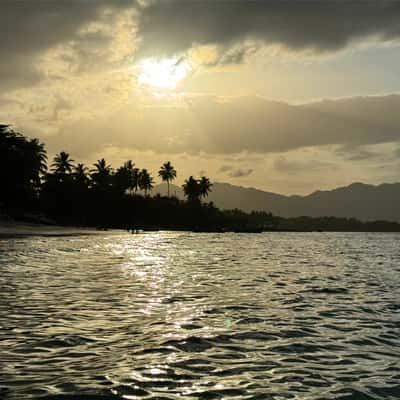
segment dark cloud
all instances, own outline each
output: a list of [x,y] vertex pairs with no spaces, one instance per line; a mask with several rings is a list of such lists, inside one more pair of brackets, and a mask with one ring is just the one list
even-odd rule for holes
[[[293,1],[255,0],[218,1],[210,0],[196,1],[174,0],[164,0],[160,1],[150,1],[142,8],[139,23],[139,34],[142,40],[142,54],[150,55],[181,52],[197,44],[217,44],[227,49],[240,42],[247,40],[259,41],[269,44],[282,44],[293,50],[312,49],[318,52],[334,51],[344,47],[353,41],[373,35],[382,40],[388,40],[400,37],[400,2],[388,0],[362,1],[322,1],[299,0]],[[242,57],[239,51],[237,60],[241,61]]]
[[155,56],[167,53],[178,53],[198,44],[215,44],[219,48],[216,63],[240,63],[262,43],[282,44],[293,50],[311,49],[317,52],[333,51],[344,47],[351,42],[372,35],[381,40],[397,39],[400,35],[400,2],[390,1],[306,1],[238,0],[234,1],[220,0],[187,1],[183,0],[150,0],[137,2],[133,0],[106,0],[86,1],[68,0],[48,1],[25,1],[3,0],[0,4],[0,52],[2,59],[0,65],[0,86],[2,90],[28,86],[46,78],[46,71],[39,70],[37,66],[43,52],[60,44],[68,43],[76,54],[70,61],[78,70],[93,65],[98,66],[106,62],[102,49],[109,44],[112,29],[107,32],[82,32],[82,28],[91,22],[98,21],[113,26],[113,14],[118,15],[120,11],[128,9],[135,11],[132,15],[138,25],[137,33],[132,30],[132,35],[137,34],[141,45],[137,57],[145,55]]
[[[45,77],[44,73],[39,70],[32,62],[32,57],[20,54],[10,54],[8,58],[1,57],[0,68],[0,88],[4,91],[20,87],[28,87],[38,82]],[[1,43],[0,45],[0,51],[1,49]]]
[[[0,52],[1,56],[0,71],[0,82],[2,89],[6,89],[33,84],[45,76],[34,66],[42,52],[61,43],[82,39],[79,30],[86,24],[96,20],[105,12],[133,6],[133,2],[120,0],[72,1],[61,0],[57,1],[25,1],[3,0],[0,4]],[[86,46],[86,52],[89,44],[96,45],[96,40],[103,39],[93,34],[86,34],[84,38]]]
[[235,169],[234,166],[230,165],[223,165],[219,168],[218,172],[221,173],[227,173],[228,176],[234,178],[242,177],[246,177],[252,174],[253,170],[254,169],[240,169],[242,168]]

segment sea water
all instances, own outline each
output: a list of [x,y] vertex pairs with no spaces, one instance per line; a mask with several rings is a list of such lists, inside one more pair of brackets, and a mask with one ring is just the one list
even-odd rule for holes
[[0,397],[7,399],[53,398],[68,399],[304,399],[400,399],[400,235],[372,233],[302,233],[216,234],[157,232],[140,234],[105,234],[79,236],[0,239]]

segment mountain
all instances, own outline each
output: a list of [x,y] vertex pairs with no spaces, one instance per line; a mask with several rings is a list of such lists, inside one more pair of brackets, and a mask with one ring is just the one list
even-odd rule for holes
[[[325,191],[317,191],[305,196],[287,196],[251,188],[247,188],[226,183],[214,183],[207,201],[213,201],[217,207],[224,209],[238,208],[247,211],[260,210],[269,211],[276,215],[285,217],[309,216],[314,217],[329,216],[355,218],[365,221],[384,220],[400,222],[400,183],[373,185],[358,183],[354,183],[348,186]],[[183,198],[183,193],[180,187],[171,184],[171,194],[175,194],[179,198]],[[166,185],[162,184],[155,187],[154,193],[166,194]]]

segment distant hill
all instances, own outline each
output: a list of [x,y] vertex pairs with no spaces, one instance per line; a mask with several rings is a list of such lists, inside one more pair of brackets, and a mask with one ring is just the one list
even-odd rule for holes
[[[207,201],[213,201],[218,208],[227,209],[239,208],[245,211],[259,210],[270,211],[274,214],[284,217],[308,216],[315,217],[328,216],[354,218],[364,221],[383,220],[400,222],[400,183],[375,185],[359,183],[354,183],[348,186],[325,191],[317,191],[305,196],[287,196],[251,188],[247,188],[224,183],[215,183]],[[171,194],[175,194],[179,198],[183,198],[183,193],[180,187],[171,184]],[[154,193],[166,194],[166,185],[162,184],[155,187]]]

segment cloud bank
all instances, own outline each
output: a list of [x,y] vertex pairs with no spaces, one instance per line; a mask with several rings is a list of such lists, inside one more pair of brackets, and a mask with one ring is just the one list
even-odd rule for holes
[[138,50],[133,46],[127,47],[125,55],[137,60],[144,56],[158,57],[167,54],[181,53],[200,45],[215,45],[218,49],[217,58],[207,63],[242,63],[248,54],[253,54],[259,45],[279,45],[292,50],[308,50],[319,53],[333,52],[343,48],[354,42],[370,38],[383,42],[400,39],[400,3],[388,0],[372,1],[312,1],[306,0],[290,1],[254,0],[218,0],[189,1],[183,0],[133,0],[59,1],[43,2],[3,0],[0,5],[0,51],[3,59],[0,65],[0,88],[4,90],[12,88],[29,86],[49,76],[45,68],[40,68],[41,58],[46,51],[61,45],[68,46],[73,50],[73,56],[62,54],[65,62],[68,57],[72,68],[80,68],[82,64],[91,65],[108,64],[114,46],[109,46],[118,28],[116,20],[121,13],[130,11],[129,36],[140,45]]
[[217,154],[233,154],[245,151],[249,153],[277,153],[309,147],[334,145],[339,146],[338,154],[346,154],[355,158],[365,158],[369,155],[359,147],[383,143],[400,142],[400,95],[376,97],[363,97],[325,101],[296,105],[271,101],[258,97],[241,97],[225,98],[202,96],[186,99],[181,103],[170,103],[166,100],[150,106],[146,104],[131,104],[124,106],[116,112],[90,119],[85,119],[63,126],[59,135],[53,138],[61,146],[69,144],[76,147],[78,152],[89,152],[97,146],[110,145],[147,151],[178,153],[182,152]]
[[[293,50],[301,50],[310,49],[316,52],[327,52],[339,50],[352,43],[372,36],[381,41],[387,41],[400,38],[400,3],[388,0],[376,1],[318,1],[302,0],[290,1],[256,0],[216,1],[210,0],[196,1],[166,0],[164,1],[149,1],[140,9],[139,32],[142,42],[141,52],[148,55],[160,53],[172,54],[184,51],[195,45],[213,44],[229,49],[235,44],[248,40],[257,41],[267,44],[279,44]],[[240,54],[237,60],[241,59]]]
[[[61,44],[76,47],[79,58],[89,57],[89,62],[94,62],[95,49],[101,48],[109,43],[111,35],[103,30],[98,24],[105,21],[112,26],[116,14],[133,7],[133,2],[121,0],[71,1],[62,0],[56,1],[21,1],[3,0],[0,5],[0,52],[1,56],[0,71],[0,88],[5,89],[28,86],[46,78],[46,71],[40,70],[39,65],[44,52]],[[84,30],[90,23],[94,24],[90,30]]]

